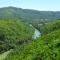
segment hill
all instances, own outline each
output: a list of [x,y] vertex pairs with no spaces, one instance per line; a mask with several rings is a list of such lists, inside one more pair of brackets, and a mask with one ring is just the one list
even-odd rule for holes
[[[46,25],[47,28],[47,25],[49,28],[49,30],[48,31],[52,28],[50,27],[49,26],[51,26],[52,23],[53,24],[55,25],[52,25],[53,26],[52,29],[54,30],[52,30],[48,33],[37,39],[27,45],[27,44],[23,46],[16,49],[10,53],[6,59],[7,60],[60,60],[60,29],[59,25],[60,26],[59,21],[60,23],[59,19],[58,21],[54,21],[54,23],[52,21],[50,24]],[[54,26],[55,26],[59,26],[58,27],[54,29]],[[46,31],[47,33],[47,30]],[[17,49],[18,49],[18,50],[17,51]],[[58,25],[57,25],[57,24],[58,24]]]
[[24,23],[19,20],[14,19],[16,20],[14,20],[10,19],[6,20],[7,19],[3,20],[0,20],[0,53],[1,53],[14,48],[17,46],[19,46],[28,42],[32,40],[33,30],[29,25]]
[[[25,9],[13,7],[3,7],[5,8],[0,8],[0,54],[6,51],[8,52],[11,48],[12,50],[8,55],[5,60],[60,60],[60,12],[58,11],[53,12],[55,11],[40,11]],[[38,29],[41,33],[42,34],[41,37],[34,40],[32,37],[34,32],[33,28],[30,26],[28,26],[32,23],[32,26]],[[29,22],[30,24],[28,24]],[[4,53],[3,55],[5,55]]]
[[25,21],[28,21],[29,23],[37,21],[43,21],[46,20],[44,21],[54,19],[59,19],[60,17],[60,11],[54,11],[56,12],[52,11],[42,11],[32,10],[19,8],[13,7],[3,7],[5,8],[0,8],[0,18],[6,18],[7,20],[7,17],[11,19],[11,18],[15,18],[22,19]]

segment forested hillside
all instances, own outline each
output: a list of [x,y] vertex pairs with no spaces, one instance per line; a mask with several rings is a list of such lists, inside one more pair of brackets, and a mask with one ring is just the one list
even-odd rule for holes
[[[44,28],[43,32],[45,35],[43,35],[39,38],[35,40],[32,40],[34,41],[30,43],[15,49],[15,50],[10,53],[6,59],[7,60],[60,60],[60,26],[59,28],[60,24],[59,23],[60,21],[59,20],[49,23],[43,27],[48,27],[48,30],[47,30],[46,30]],[[44,33],[47,32],[47,31],[49,32],[47,33],[46,34]],[[44,29],[46,31],[44,32]],[[51,31],[51,29],[52,29],[52,30]],[[17,51],[17,49],[18,49],[18,50]]]
[[[60,60],[60,11],[41,11],[26,9],[19,8],[13,7],[3,7],[5,8],[0,8],[0,54],[0,59],[3,59],[4,58],[4,60]],[[33,37],[34,35],[35,30],[40,31],[39,34],[40,33],[40,34],[38,38],[34,39]],[[38,34],[38,33],[35,33],[37,36]],[[3,57],[1,57],[1,56],[5,56]],[[5,55],[6,53],[6,57]]]
[[19,46],[26,43],[30,41],[32,41],[33,32],[33,28],[31,28],[28,24],[24,24],[26,23],[19,21],[21,20],[18,20],[14,19],[16,20],[8,19],[9,20],[3,19],[5,20],[0,20],[0,53],[7,51],[11,49],[13,49],[17,46]]
[[53,22],[53,20],[49,22],[39,23],[41,24],[37,23],[38,24],[33,23],[33,26],[39,30],[42,34],[42,35],[47,34],[53,31],[60,29],[60,20],[54,20]]
[[32,10],[19,8],[13,7],[3,7],[5,8],[0,8],[0,18],[7,18],[5,19],[10,18],[14,18],[23,19],[23,21],[25,21],[26,23],[26,21],[30,23],[33,22],[38,21],[36,22],[40,21],[44,21],[54,19],[59,19],[60,17],[60,12],[58,11],[53,12],[55,11],[42,11]]

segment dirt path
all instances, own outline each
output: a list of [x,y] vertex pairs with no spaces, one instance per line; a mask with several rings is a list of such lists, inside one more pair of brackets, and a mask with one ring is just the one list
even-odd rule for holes
[[8,51],[4,53],[0,54],[0,60],[4,60],[7,56],[12,50]]

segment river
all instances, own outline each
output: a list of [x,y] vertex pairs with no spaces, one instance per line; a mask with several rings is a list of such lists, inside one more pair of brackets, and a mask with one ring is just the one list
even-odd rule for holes
[[35,31],[33,37],[35,39],[41,36],[41,35],[40,31],[35,28]]
[[35,39],[41,36],[41,33],[38,29],[34,28],[31,24],[29,25],[35,29],[33,37]]

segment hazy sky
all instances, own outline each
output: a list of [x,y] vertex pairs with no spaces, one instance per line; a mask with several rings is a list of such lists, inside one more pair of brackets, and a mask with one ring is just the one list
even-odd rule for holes
[[2,7],[13,6],[22,8],[26,9],[30,9],[41,10],[45,10],[49,11],[47,10],[54,11],[60,11],[60,0],[0,0],[0,7]]

